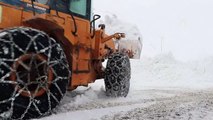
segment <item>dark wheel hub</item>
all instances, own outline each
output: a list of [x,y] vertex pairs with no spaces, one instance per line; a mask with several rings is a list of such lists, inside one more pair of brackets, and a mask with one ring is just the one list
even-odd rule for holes
[[51,67],[48,67],[47,60],[48,59],[44,56],[39,54],[25,54],[27,55],[23,55],[20,57],[18,59],[12,66],[15,71],[11,74],[11,80],[19,82],[18,83],[18,91],[21,92],[22,95],[27,97],[32,96],[37,97],[45,93],[46,89],[49,88],[50,83],[53,79],[53,72]]

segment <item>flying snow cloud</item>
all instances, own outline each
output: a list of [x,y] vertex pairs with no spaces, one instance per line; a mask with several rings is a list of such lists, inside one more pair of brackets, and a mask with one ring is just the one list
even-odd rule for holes
[[94,8],[97,13],[102,13],[115,14],[121,20],[136,26],[140,31],[143,37],[143,49],[142,55],[149,55],[151,56],[156,54],[165,53],[171,52],[177,59],[182,60],[191,60],[205,57],[209,56],[213,56],[213,46],[212,48],[213,40],[213,14],[211,13],[213,10],[213,1],[211,0],[162,0],[161,1],[157,0],[106,0],[94,0]]

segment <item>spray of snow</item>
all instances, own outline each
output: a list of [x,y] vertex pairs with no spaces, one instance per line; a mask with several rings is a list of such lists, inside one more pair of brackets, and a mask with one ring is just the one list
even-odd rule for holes
[[107,11],[108,13],[115,14],[122,20],[130,23],[134,23],[140,30],[143,36],[143,55],[155,56],[155,54],[172,52],[175,58],[179,60],[187,61],[192,59],[194,60],[206,57],[213,54],[212,46],[213,42],[213,33],[212,35],[213,27],[213,17],[210,12],[213,11],[213,0],[150,0],[101,0],[94,0],[94,7],[96,11],[100,11],[102,12]]
[[142,33],[141,35],[140,31],[136,25],[133,25],[129,23],[125,22],[124,22],[118,18],[115,14],[107,13],[108,12],[101,13],[103,12],[96,12],[100,14],[101,14],[102,18],[99,22],[99,24],[105,24],[106,26],[106,33],[108,34],[121,33],[125,33],[126,37],[123,39],[117,42],[120,50],[124,49],[131,50],[132,50],[135,55],[134,56],[135,59],[139,59],[141,54],[143,41],[142,37]]

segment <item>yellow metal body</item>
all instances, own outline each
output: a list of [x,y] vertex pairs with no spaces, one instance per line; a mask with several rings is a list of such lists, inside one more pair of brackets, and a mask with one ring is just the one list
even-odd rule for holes
[[[114,45],[112,38],[117,38],[121,37],[118,33],[111,36],[107,36],[104,32],[104,29],[100,29],[95,31],[95,35],[92,39],[90,31],[90,21],[75,16],[76,24],[78,28],[76,35],[73,35],[72,32],[74,29],[74,22],[70,15],[64,13],[58,12],[58,15],[55,10],[51,10],[50,13],[40,14],[35,14],[31,11],[24,11],[23,8],[10,5],[0,2],[0,29],[4,29],[14,27],[22,26],[31,27],[46,32],[49,36],[54,38],[60,43],[64,50],[66,55],[72,72],[72,76],[70,79],[70,84],[69,89],[72,90],[79,86],[86,86],[90,83],[95,81],[97,79],[103,77],[102,72],[103,74],[102,62],[109,53],[115,50]],[[42,4],[36,3],[34,4],[42,8],[47,8],[49,7]],[[23,0],[26,2],[31,3],[27,0]]]

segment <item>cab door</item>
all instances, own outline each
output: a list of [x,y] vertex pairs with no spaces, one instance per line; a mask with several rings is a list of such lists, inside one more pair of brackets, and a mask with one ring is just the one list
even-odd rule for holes
[[[90,72],[91,54],[92,49],[90,34],[90,11],[91,1],[89,0],[70,0],[69,3],[69,9],[72,13],[74,16],[76,24],[77,29],[75,38],[76,40],[76,42],[74,46],[74,54],[77,55],[76,58],[77,59],[75,64],[73,70],[77,72],[78,73],[83,73]],[[73,19],[70,17],[69,19],[74,23]]]

